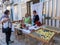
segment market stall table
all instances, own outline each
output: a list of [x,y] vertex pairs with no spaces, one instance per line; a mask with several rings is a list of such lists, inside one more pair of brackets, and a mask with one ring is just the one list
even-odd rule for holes
[[36,30],[33,32],[32,32],[28,30],[21,29],[17,27],[15,27],[17,33],[18,30],[22,30],[23,32],[23,30],[28,34],[24,34],[27,35],[29,37],[36,39],[37,41],[41,41],[43,44],[42,45],[46,44],[49,45],[50,45],[50,42],[52,42],[52,45],[53,44],[52,40],[53,42],[53,39],[56,33],[55,32],[44,29],[40,29],[42,28]]
[[[53,41],[53,37],[55,36],[55,32],[53,32],[46,30],[42,29],[44,30],[39,29],[39,30],[34,32],[30,34],[27,34],[33,38],[38,39],[36,40],[41,41],[45,44],[49,44],[47,45],[51,44],[49,43]],[[45,31],[46,31],[46,32],[45,33]],[[47,31],[48,31],[48,32],[47,33]]]

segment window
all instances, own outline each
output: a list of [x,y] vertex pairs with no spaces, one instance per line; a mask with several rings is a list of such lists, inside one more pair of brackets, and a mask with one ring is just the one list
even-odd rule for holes
[[14,16],[13,16],[15,21],[18,20],[18,10],[17,6],[18,5],[14,6]]
[[41,1],[39,0],[30,0],[34,3],[32,4],[38,3]]

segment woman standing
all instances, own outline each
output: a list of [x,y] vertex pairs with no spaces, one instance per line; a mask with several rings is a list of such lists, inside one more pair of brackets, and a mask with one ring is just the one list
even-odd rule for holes
[[7,45],[9,45],[9,41],[12,41],[10,40],[11,34],[11,32],[12,24],[9,18],[10,12],[11,11],[7,10],[3,13],[5,14],[1,17],[2,28],[2,32],[5,33],[6,37],[6,41]]

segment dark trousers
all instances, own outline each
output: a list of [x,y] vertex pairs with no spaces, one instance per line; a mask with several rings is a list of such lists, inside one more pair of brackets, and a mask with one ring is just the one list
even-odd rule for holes
[[6,41],[7,45],[9,45],[9,43],[11,35],[11,28],[9,28],[7,32],[5,32],[6,37]]

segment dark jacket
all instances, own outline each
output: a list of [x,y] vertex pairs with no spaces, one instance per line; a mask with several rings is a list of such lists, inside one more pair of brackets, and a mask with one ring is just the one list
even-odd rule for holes
[[34,15],[33,17],[34,23],[38,21],[39,21],[39,16],[38,15]]

